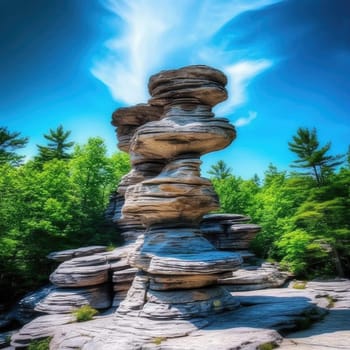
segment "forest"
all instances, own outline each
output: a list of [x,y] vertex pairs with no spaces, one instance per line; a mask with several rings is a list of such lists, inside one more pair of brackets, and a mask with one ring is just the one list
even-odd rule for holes
[[[47,145],[37,145],[37,153],[31,160],[26,160],[17,152],[26,147],[29,139],[16,132],[0,126],[0,304],[10,304],[25,293],[47,283],[49,274],[54,267],[46,257],[50,252],[66,249],[98,244],[108,245],[112,248],[122,242],[115,228],[105,221],[104,214],[110,195],[116,188],[121,178],[130,168],[128,155],[120,151],[109,156],[103,139],[96,137],[81,145],[70,140],[70,132],[60,126],[44,135]],[[296,277],[306,279],[350,276],[350,148],[345,155],[331,155],[331,142],[320,146],[316,129],[299,128],[286,147],[294,153],[293,172],[281,171],[271,163],[261,180],[256,175],[247,180],[235,175],[223,161],[219,161],[210,168],[209,174],[221,203],[221,212],[246,214],[252,218],[252,222],[261,225],[262,229],[250,247],[259,257],[280,263],[281,267],[294,273]]]

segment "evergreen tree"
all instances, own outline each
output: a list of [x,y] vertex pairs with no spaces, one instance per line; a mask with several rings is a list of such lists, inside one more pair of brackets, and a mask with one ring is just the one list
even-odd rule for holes
[[72,132],[70,131],[65,131],[62,125],[59,125],[56,130],[50,129],[50,134],[44,134],[44,137],[50,142],[45,146],[37,145],[39,151],[39,155],[36,159],[41,162],[45,162],[54,159],[65,160],[70,158],[72,156],[67,152],[75,143],[67,140]]
[[209,171],[208,170],[208,174],[212,175],[213,178],[218,179],[224,179],[228,178],[231,174],[231,168],[227,166],[227,165],[223,160],[219,160],[216,164],[212,165]]
[[0,127],[0,165],[7,163],[14,165],[18,164],[24,157],[16,154],[16,150],[23,148],[28,143],[28,138],[24,137],[20,137],[20,132],[11,132],[5,127]]
[[292,167],[299,168],[310,168],[312,173],[314,176],[318,185],[324,184],[325,176],[331,172],[334,168],[343,162],[343,155],[331,156],[325,154],[330,150],[331,144],[329,141],[325,146],[321,147],[318,140],[316,129],[314,128],[310,130],[306,128],[299,128],[296,135],[293,136],[293,141],[288,143],[289,149],[297,155],[298,159],[294,161]]

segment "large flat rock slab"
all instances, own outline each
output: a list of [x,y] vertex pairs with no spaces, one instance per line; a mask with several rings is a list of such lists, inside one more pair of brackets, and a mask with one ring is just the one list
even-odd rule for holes
[[327,282],[309,282],[306,287],[313,291],[317,297],[328,297],[331,306],[327,315],[319,322],[314,324],[308,329],[291,334],[285,339],[281,345],[281,350],[339,350],[350,349],[350,280],[336,280]]
[[214,350],[247,350],[258,349],[263,344],[273,344],[277,346],[282,342],[281,331],[295,328],[300,320],[307,314],[319,315],[316,303],[321,300],[313,290],[298,290],[290,288],[281,288],[279,289],[268,289],[261,291],[254,291],[233,293],[237,301],[241,302],[241,307],[236,310],[216,315],[212,317],[199,318],[191,320],[148,320],[137,317],[138,311],[130,315],[110,316],[81,324],[76,324],[59,327],[56,331],[50,349],[71,349],[72,345],[83,350],[115,350],[119,349],[130,350]]

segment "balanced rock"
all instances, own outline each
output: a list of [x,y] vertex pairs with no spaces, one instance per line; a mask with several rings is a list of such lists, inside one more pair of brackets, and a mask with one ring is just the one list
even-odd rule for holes
[[[210,181],[200,176],[200,155],[221,149],[230,144],[235,137],[235,128],[224,118],[215,118],[210,108],[227,97],[225,88],[226,77],[220,72],[207,66],[190,66],[178,70],[164,71],[151,77],[149,87],[152,97],[149,101],[150,105],[163,108],[163,113],[159,120],[148,121],[136,129],[130,141],[129,152],[133,163],[140,159],[164,164],[160,172],[135,184],[128,183],[121,220],[132,218],[139,220],[146,230],[137,239],[134,253],[128,257],[131,266],[140,269],[125,299],[119,306],[117,314],[123,315],[123,320],[134,319],[136,310],[138,317],[149,319],[194,319],[209,314],[233,309],[238,306],[237,302],[224,288],[215,285],[217,278],[227,272],[237,269],[242,262],[240,255],[232,252],[219,251],[200,233],[199,224],[204,214],[219,208],[218,199]],[[205,299],[197,298],[200,294]],[[182,282],[179,276],[183,276]]]

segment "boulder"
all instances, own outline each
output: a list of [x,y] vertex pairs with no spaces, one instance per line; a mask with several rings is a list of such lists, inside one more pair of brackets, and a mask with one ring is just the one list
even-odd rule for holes
[[47,296],[36,305],[35,310],[39,312],[50,314],[59,314],[70,313],[84,305],[89,305],[96,309],[105,309],[111,307],[112,299],[110,288],[107,284],[82,288],[56,288],[50,292]]
[[105,256],[96,254],[94,255],[76,258],[63,262],[50,276],[50,281],[55,285],[61,287],[77,287],[92,286],[105,283],[108,281],[108,271],[110,267]]

